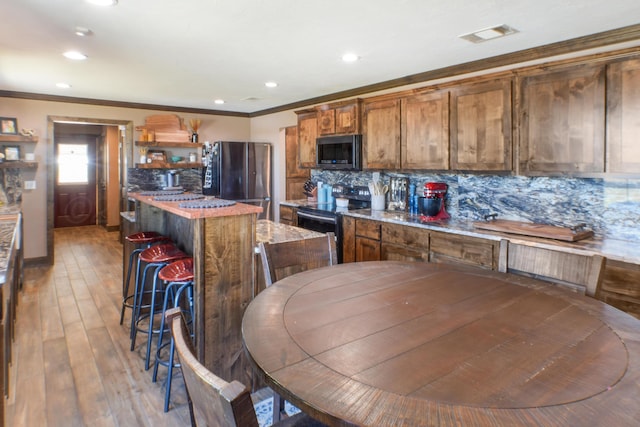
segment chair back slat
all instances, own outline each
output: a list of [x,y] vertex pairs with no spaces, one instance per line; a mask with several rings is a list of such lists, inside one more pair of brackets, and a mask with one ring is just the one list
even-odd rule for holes
[[180,308],[174,308],[167,311],[166,316],[171,328],[171,332],[174,338],[176,351],[178,355],[190,403],[196,420],[207,426],[242,427],[257,427],[258,424],[249,389],[243,384],[237,381],[227,382],[210,371],[196,359],[190,337]]
[[337,255],[335,237],[335,233],[326,233],[326,235],[321,237],[276,243],[261,242],[259,245],[266,285],[269,286],[275,282],[296,273],[308,270],[337,264]]

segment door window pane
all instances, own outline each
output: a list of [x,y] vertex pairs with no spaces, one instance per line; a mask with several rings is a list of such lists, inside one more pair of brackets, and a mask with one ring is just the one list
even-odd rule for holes
[[88,145],[84,144],[58,144],[58,184],[88,184],[88,179],[89,160],[88,157]]

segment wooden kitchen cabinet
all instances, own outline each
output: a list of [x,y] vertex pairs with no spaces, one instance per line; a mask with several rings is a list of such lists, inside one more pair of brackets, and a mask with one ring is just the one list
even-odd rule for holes
[[402,98],[401,103],[401,169],[431,169],[444,170],[449,169],[449,91],[437,91],[424,94],[418,94]]
[[344,263],[355,262],[356,258],[355,239],[355,218],[348,216],[342,216],[342,249],[343,257],[342,262]]
[[564,173],[585,173],[604,172],[605,122],[605,67],[601,64],[573,66],[554,71],[523,77],[521,87],[520,165],[520,173]]
[[296,112],[298,115],[298,160],[300,168],[312,168],[316,166],[316,143],[318,124],[317,113],[315,109],[311,110],[305,110]]
[[318,107],[318,135],[322,136],[348,134],[358,134],[360,131],[360,111],[361,99],[355,99],[337,103],[333,103]]
[[355,228],[355,262],[370,261],[376,261],[381,259],[380,254],[380,249],[381,223],[382,222],[362,219],[356,219]]
[[400,169],[400,138],[401,134],[400,115],[401,99],[394,98],[386,100],[365,101],[363,107],[363,169]]
[[511,79],[506,79],[457,86],[451,89],[451,122],[450,145],[451,155],[451,168],[457,170],[492,171],[512,171],[512,122]]
[[406,261],[429,262],[429,231],[423,229],[388,223],[383,223],[381,229],[381,260]]
[[286,200],[295,200],[308,197],[304,193],[304,184],[310,177],[310,169],[299,168],[298,155],[298,129],[294,126],[285,128],[285,156],[286,174],[285,178],[286,196]]
[[279,205],[279,222],[286,225],[297,226],[297,209],[291,206]]
[[640,144],[638,144],[638,137],[640,130],[640,59],[629,59],[611,63],[607,68],[607,143],[607,158],[606,171],[614,173],[640,173]]
[[596,291],[595,297],[600,300],[632,315],[637,318],[640,318],[640,265],[623,262],[615,260],[607,259],[605,265],[600,286]]
[[469,264],[493,270],[497,270],[499,257],[499,242],[480,238],[433,231],[430,234],[429,258],[430,262],[449,262]]

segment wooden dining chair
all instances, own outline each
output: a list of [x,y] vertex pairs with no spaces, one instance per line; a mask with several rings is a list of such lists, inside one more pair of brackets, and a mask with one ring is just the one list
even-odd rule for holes
[[335,233],[329,232],[325,236],[307,239],[275,243],[261,242],[259,246],[262,264],[266,285],[269,286],[277,281],[296,273],[316,268],[338,264],[335,237]]
[[[175,344],[175,349],[179,359],[187,392],[192,426],[197,426],[199,421],[208,427],[218,426],[225,427],[258,427],[258,422],[248,387],[237,381],[227,382],[210,371],[196,359],[192,342],[181,309],[177,307],[166,311],[166,316]],[[319,427],[324,425],[303,413],[299,413],[272,425],[279,427]]]
[[[303,271],[337,264],[337,253],[334,233],[328,232],[325,236],[314,238],[274,243],[262,242],[258,243],[266,286],[269,286],[281,279]],[[273,420],[279,420],[284,410],[284,400],[274,391]]]

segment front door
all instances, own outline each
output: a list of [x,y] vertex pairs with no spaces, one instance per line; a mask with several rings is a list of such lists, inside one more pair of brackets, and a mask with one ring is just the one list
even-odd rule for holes
[[90,135],[65,135],[56,139],[55,148],[55,162],[56,168],[54,190],[54,204],[55,208],[54,227],[66,227],[92,225],[96,225],[96,168],[95,164],[97,137]]

